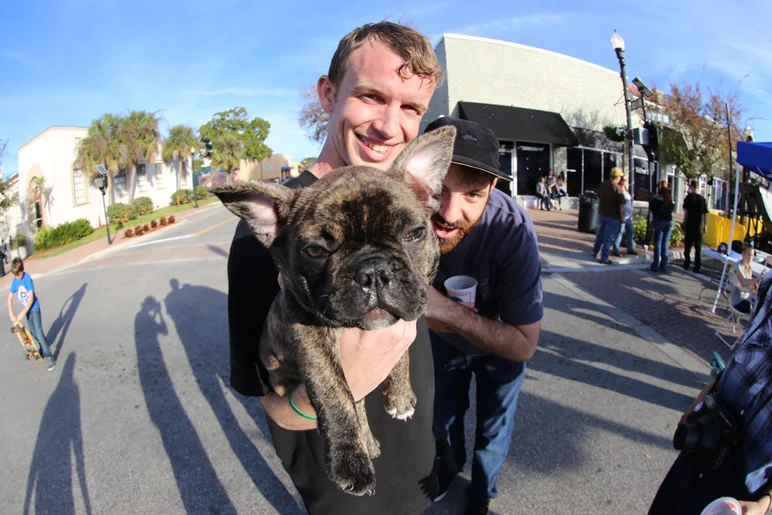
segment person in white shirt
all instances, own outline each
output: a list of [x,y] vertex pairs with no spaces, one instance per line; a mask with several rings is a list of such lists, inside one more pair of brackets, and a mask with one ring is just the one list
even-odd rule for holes
[[624,225],[620,225],[619,231],[614,243],[612,250],[612,255],[619,257],[621,256],[619,249],[624,234],[628,255],[637,255],[635,248],[635,243],[633,237],[633,215],[632,198],[628,190],[628,182],[627,177],[622,177],[620,181],[620,187],[624,190],[625,206],[624,210],[625,214],[625,220]]

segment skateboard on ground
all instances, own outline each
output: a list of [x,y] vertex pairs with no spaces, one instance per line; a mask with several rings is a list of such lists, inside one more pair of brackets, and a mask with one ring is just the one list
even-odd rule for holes
[[42,357],[37,347],[23,323],[17,322],[11,329],[11,333],[15,333],[20,343],[27,354],[27,359],[33,358],[40,361]]

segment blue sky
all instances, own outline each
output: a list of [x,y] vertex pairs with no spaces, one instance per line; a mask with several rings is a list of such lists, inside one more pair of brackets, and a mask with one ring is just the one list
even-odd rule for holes
[[688,2],[684,0],[632,2],[545,0],[529,3],[494,0],[481,4],[452,0],[427,0],[421,3],[395,0],[388,8],[337,0],[325,2],[222,0],[151,1],[145,0],[40,0],[31,2],[5,2],[0,19],[0,138],[9,138],[8,154],[2,159],[6,174],[16,172],[18,147],[51,125],[86,125],[104,113],[141,109],[160,112],[164,134],[170,125],[182,123],[198,127],[218,111],[240,106],[272,123],[268,143],[276,153],[290,154],[295,161],[318,153],[320,147],[306,138],[296,121],[301,102],[299,90],[324,74],[340,37],[363,23],[385,19],[408,21],[437,43],[444,32],[500,39],[548,49],[616,70],[618,65],[609,38],[615,28],[626,39],[628,74],[664,88],[672,81],[700,82],[738,93],[757,140],[772,141],[772,33],[767,25],[772,17],[772,4],[769,0]]

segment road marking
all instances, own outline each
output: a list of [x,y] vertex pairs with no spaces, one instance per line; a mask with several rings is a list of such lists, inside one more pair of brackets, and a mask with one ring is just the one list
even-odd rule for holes
[[226,224],[227,223],[237,220],[238,219],[234,217],[221,222],[199,232],[192,235],[194,238],[202,235],[208,232]]
[[168,238],[160,239],[147,242],[139,243],[132,245],[126,248],[132,249],[154,244],[163,243],[185,239],[194,237],[194,235],[185,235],[181,236],[173,237]]

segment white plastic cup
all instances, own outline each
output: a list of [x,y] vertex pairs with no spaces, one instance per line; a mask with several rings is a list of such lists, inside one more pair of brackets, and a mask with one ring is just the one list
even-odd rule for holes
[[701,515],[742,515],[743,511],[739,501],[731,497],[723,497],[713,501],[702,511]]
[[460,302],[468,307],[474,307],[476,298],[476,290],[478,282],[474,277],[460,275],[449,278],[444,283],[444,285],[449,297]]

